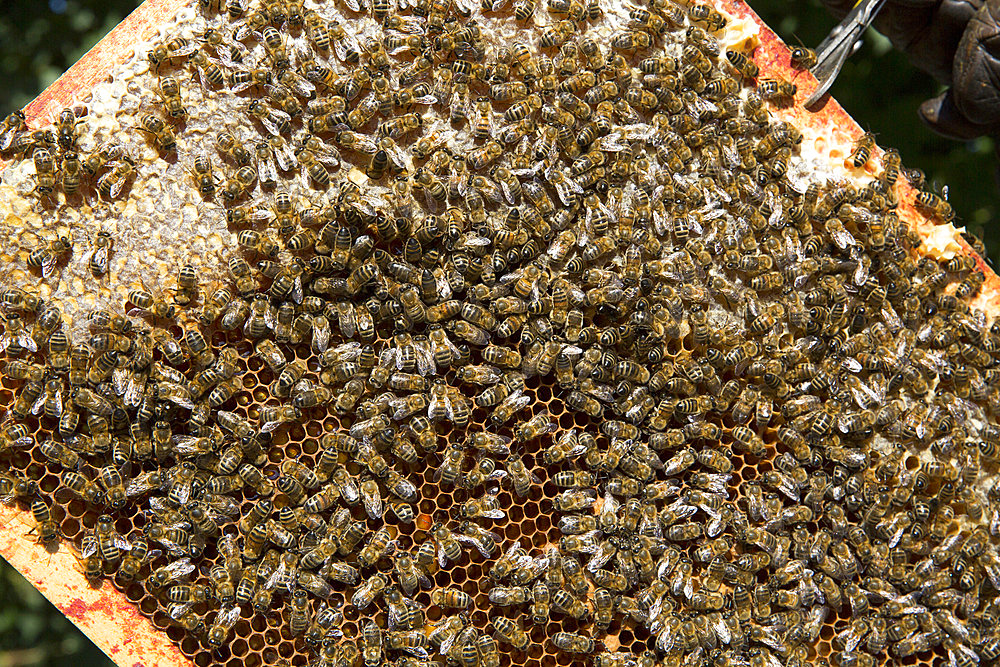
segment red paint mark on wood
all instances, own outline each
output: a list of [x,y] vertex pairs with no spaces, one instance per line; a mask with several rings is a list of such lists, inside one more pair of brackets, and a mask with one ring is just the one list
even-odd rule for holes
[[65,615],[72,619],[79,620],[83,618],[83,614],[88,610],[88,606],[81,598],[74,598],[70,604],[62,609]]

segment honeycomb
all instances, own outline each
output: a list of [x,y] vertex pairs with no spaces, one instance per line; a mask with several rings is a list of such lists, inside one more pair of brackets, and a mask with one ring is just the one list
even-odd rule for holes
[[[903,181],[919,189],[921,177],[864,137],[842,166],[817,163],[798,128],[774,116],[793,103],[795,84],[757,74],[747,22],[709,5],[657,1],[644,7],[558,0],[505,4],[232,2],[191,9],[47,130],[27,128],[16,114],[2,125],[4,227],[17,249],[4,258],[0,449],[5,500],[33,513],[40,541],[74,550],[87,579],[112,583],[197,665],[583,665],[988,664],[1000,655],[996,493],[998,328],[979,305],[986,279],[973,255],[962,254],[948,203],[927,190],[915,202],[938,227],[919,235],[898,217]],[[73,183],[74,153],[92,173]]]

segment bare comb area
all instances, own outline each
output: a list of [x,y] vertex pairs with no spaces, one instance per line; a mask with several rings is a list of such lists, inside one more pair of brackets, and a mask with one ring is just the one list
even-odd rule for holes
[[[30,130],[15,113],[0,126],[9,230],[19,247],[4,260],[0,449],[3,499],[33,512],[40,541],[73,550],[87,578],[112,582],[199,667],[397,665],[652,667],[656,665],[986,665],[1000,656],[997,461],[1000,329],[971,305],[986,280],[971,257],[928,258],[922,238],[897,218],[897,182],[922,183],[891,151],[872,167],[870,136],[834,164],[808,151],[800,130],[769,111],[793,102],[796,86],[756,70],[748,25],[707,5],[658,1],[642,7],[567,0],[497,2],[239,3],[183,12],[174,26],[50,128]],[[939,223],[954,217],[946,201],[927,190],[916,203]]]

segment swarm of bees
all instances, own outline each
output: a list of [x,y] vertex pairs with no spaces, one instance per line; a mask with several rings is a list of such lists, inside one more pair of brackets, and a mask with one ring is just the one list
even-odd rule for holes
[[[751,56],[720,41],[728,18],[707,4],[659,0],[612,17],[595,1],[343,1],[313,8],[291,0],[204,0],[199,37],[169,39],[150,50],[147,99],[131,138],[184,165],[191,187],[237,235],[221,276],[206,276],[187,263],[169,283],[129,287],[123,308],[90,312],[88,335],[72,335],[59,305],[28,286],[2,286],[4,375],[13,381],[0,426],[2,498],[30,507],[42,543],[68,542],[88,579],[142,586],[160,619],[182,628],[201,664],[241,657],[231,640],[280,619],[282,644],[245,657],[251,665],[296,653],[318,666],[535,664],[544,653],[601,667],[700,665],[912,664],[913,657],[955,665],[992,664],[1000,655],[1000,489],[994,478],[1000,440],[1000,328],[969,304],[986,280],[972,256],[937,261],[919,253],[921,239],[896,217],[896,180],[921,181],[887,150],[879,177],[793,186],[786,176],[803,140],[799,130],[768,113],[796,96],[793,83],[762,77]],[[34,164],[35,195],[63,207],[130,196],[127,184],[145,169],[125,140],[80,153],[79,115],[68,110],[52,129],[30,130],[16,113],[0,127],[0,152]],[[185,129],[201,112],[185,92],[193,85],[208,95],[240,97],[241,117],[196,136]],[[33,249],[26,263],[47,278],[75,244],[64,236]],[[530,20],[545,23],[539,39],[490,39],[499,22]],[[107,274],[115,237],[101,231],[88,262],[96,279]],[[923,191],[917,203],[944,223],[954,215],[945,198]],[[867,165],[876,146],[865,134],[848,160],[855,170]],[[373,28],[357,39],[351,23]]]

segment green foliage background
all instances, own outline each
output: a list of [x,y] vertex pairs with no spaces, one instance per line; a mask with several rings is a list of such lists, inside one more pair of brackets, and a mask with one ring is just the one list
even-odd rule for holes
[[[935,188],[949,185],[949,197],[962,223],[985,238],[992,257],[1000,256],[1000,230],[997,226],[997,190],[992,139],[985,138],[959,145],[936,136],[924,127],[915,112],[920,102],[941,90],[934,81],[909,65],[905,57],[893,50],[886,39],[870,31],[861,50],[849,60],[831,92],[863,127],[877,134],[880,145],[898,147],[906,165],[922,168]],[[80,57],[139,3],[133,0],[5,0],[0,7],[0,116],[24,106]],[[5,562],[0,563],[0,667],[20,665],[58,666],[112,664],[87,639]],[[816,46],[835,23],[815,0],[750,0],[752,7],[788,42]]]

